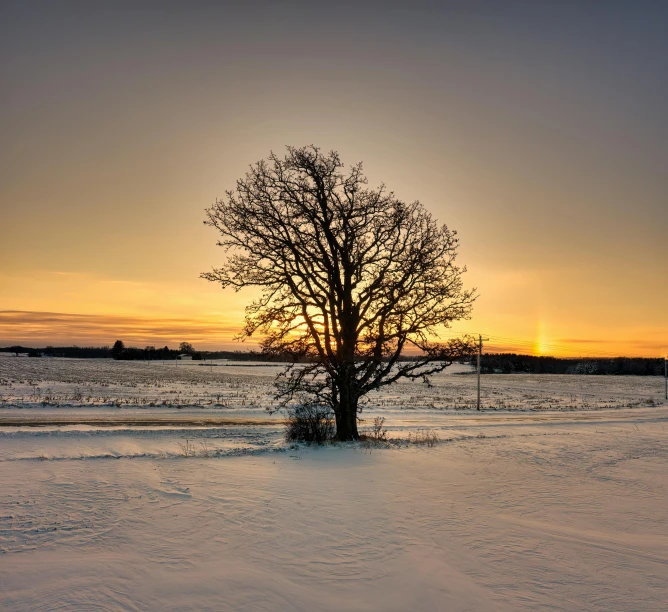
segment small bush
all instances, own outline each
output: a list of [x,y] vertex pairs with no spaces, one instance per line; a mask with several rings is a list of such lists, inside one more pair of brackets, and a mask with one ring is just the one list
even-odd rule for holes
[[182,456],[187,458],[195,455],[195,448],[190,440],[186,439],[184,443],[177,443],[180,448]]
[[322,444],[332,439],[335,433],[334,415],[329,407],[320,405],[301,405],[288,409],[288,419],[286,425],[286,430],[285,437],[288,442],[301,441],[312,443]]
[[384,427],[385,417],[375,417],[371,429],[364,431],[360,437],[361,441],[377,443],[383,443],[387,442],[387,431]]
[[432,448],[439,440],[438,435],[433,430],[426,428],[420,428],[413,432],[409,432],[408,441],[410,444],[425,445]]

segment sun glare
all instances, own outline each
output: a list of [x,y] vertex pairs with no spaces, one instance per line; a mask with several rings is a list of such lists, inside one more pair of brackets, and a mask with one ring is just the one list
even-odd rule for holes
[[540,355],[545,355],[550,353],[551,346],[545,330],[545,324],[542,320],[539,324],[534,345],[534,350],[535,354]]

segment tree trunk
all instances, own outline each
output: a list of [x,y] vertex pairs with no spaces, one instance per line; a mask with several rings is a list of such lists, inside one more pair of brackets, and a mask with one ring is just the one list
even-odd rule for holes
[[341,354],[343,363],[340,369],[337,382],[339,399],[339,410],[337,416],[337,439],[341,441],[350,441],[359,439],[357,427],[357,411],[359,398],[355,373],[356,320],[352,310],[351,273],[346,273],[344,288],[344,314],[341,318],[341,331],[342,339]]
[[358,440],[359,436],[357,426],[356,410],[354,408],[351,412],[347,407],[344,412],[342,406],[336,416],[336,439],[340,441],[351,441]]
[[358,440],[359,436],[357,426],[357,416],[358,398],[347,384],[343,388],[339,388],[339,404],[338,409],[335,413],[336,420],[337,440],[342,441],[349,441]]

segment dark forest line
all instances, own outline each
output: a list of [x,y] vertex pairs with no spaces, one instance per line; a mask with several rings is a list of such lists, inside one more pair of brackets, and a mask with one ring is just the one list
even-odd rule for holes
[[534,356],[509,353],[483,354],[481,360],[481,372],[486,374],[499,373],[571,374],[662,376],[664,372],[664,359],[660,358],[617,357],[611,358],[560,358],[545,356]]
[[[148,348],[124,347],[119,352],[109,347],[86,347],[72,346],[60,347],[48,346],[44,348],[39,348],[19,346],[0,347],[0,352],[27,355],[31,357],[40,357],[91,358],[104,358],[122,360],[137,360],[146,361],[175,360],[184,353],[178,349],[146,347]],[[194,360],[223,359],[238,361],[281,361],[270,359],[256,351],[192,351],[187,354]]]
[[[483,374],[505,373],[619,375],[664,376],[664,358],[619,357],[609,358],[561,358],[545,356],[536,356],[508,353],[482,354],[481,369]],[[22,346],[0,347],[0,352],[22,354],[33,357],[104,358],[123,360],[137,360],[146,361],[175,360],[184,353],[188,355],[194,360],[223,359],[234,361],[288,362],[293,360],[289,356],[277,357],[269,357],[257,351],[198,351],[189,346],[185,352],[183,346],[178,349],[148,347],[144,348],[117,346],[112,347],[80,347],[76,346],[35,348]],[[471,363],[475,365],[475,357]]]

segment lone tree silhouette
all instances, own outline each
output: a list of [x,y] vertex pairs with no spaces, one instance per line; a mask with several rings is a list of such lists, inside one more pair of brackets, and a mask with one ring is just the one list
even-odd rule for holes
[[114,344],[111,351],[114,359],[119,359],[125,348],[124,342],[120,340],[116,340]]
[[188,342],[181,342],[179,346],[179,352],[183,354],[192,354],[195,352],[192,344]]
[[[359,163],[346,172],[337,152],[323,154],[317,146],[300,148],[288,147],[284,160],[274,155],[253,165],[233,190],[207,210],[206,224],[216,228],[222,236],[217,244],[230,252],[224,265],[201,276],[237,290],[252,286],[261,288],[262,296],[247,307],[242,339],[260,333],[262,350],[267,356],[288,355],[307,363],[288,366],[278,379],[278,396],[284,405],[293,402],[332,407],[338,440],[358,440],[357,419],[360,397],[403,378],[425,378],[475,351],[472,339],[459,339],[440,344],[430,340],[455,320],[469,318],[475,290],[464,290],[461,278],[466,269],[455,266],[458,243],[456,232],[438,224],[419,202],[403,203],[383,186],[370,190]],[[410,360],[399,360],[406,349],[417,354]]]

